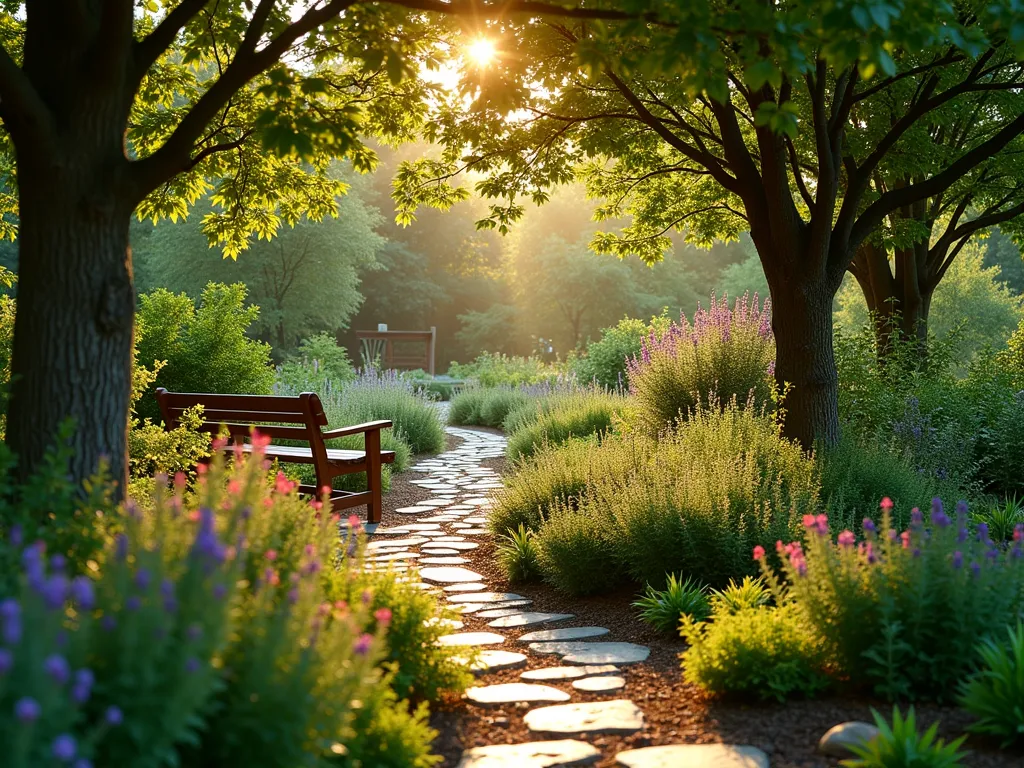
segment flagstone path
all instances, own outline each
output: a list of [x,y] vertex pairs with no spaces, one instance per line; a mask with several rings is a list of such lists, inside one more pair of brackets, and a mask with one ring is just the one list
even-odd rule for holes
[[[627,682],[619,673],[621,666],[645,663],[650,649],[633,643],[602,641],[608,628],[572,625],[574,614],[532,611],[530,598],[514,593],[490,591],[486,577],[466,566],[471,562],[463,556],[492,534],[485,526],[491,505],[488,495],[502,487],[499,474],[481,463],[505,456],[505,436],[471,429],[449,428],[447,432],[462,441],[455,449],[419,462],[412,470],[422,476],[410,481],[423,489],[428,498],[395,511],[404,518],[394,525],[371,526],[372,538],[368,546],[368,568],[388,568],[418,576],[422,588],[434,591],[459,613],[485,619],[484,631],[462,631],[462,622],[445,620],[451,631],[439,640],[444,646],[481,648],[472,667],[480,682],[466,692],[467,705],[481,710],[504,705],[530,705],[523,721],[539,740],[516,744],[497,744],[465,750],[457,768],[550,768],[589,765],[610,757],[591,741],[604,734],[632,734],[644,729],[644,712],[630,700]],[[671,745],[666,747],[626,750],[614,756],[617,765],[633,768],[663,768],[717,766],[733,768],[768,768],[767,755],[751,747],[727,747],[710,751],[706,745]],[[487,673],[523,667],[520,683],[487,684]],[[515,650],[499,648],[508,641],[502,630],[531,629],[517,638]],[[572,693],[547,685],[544,681],[571,682]],[[562,666],[548,666],[552,653],[562,658]],[[610,693],[620,698],[593,700],[593,695]]]

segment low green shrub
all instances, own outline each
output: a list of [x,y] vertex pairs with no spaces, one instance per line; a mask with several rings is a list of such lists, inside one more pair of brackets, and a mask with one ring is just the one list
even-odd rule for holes
[[730,580],[727,586],[720,590],[714,589],[710,590],[709,601],[712,610],[716,613],[736,613],[744,610],[760,608],[769,604],[771,600],[771,592],[763,579],[745,576],[739,584],[734,580]]
[[473,362],[466,364],[452,363],[449,369],[449,375],[454,378],[475,380],[484,387],[531,385],[545,383],[554,383],[562,377],[561,371],[555,366],[550,365],[535,357],[522,357],[486,352],[477,357]]
[[340,768],[431,768],[442,761],[441,756],[432,754],[424,745],[430,745],[438,733],[429,727],[429,709],[425,701],[410,709],[399,699],[390,685],[375,685],[368,691],[366,700],[355,711],[343,755],[331,754],[328,764]]
[[528,422],[522,415],[518,417],[518,423],[512,424],[506,418],[506,431],[509,435],[507,453],[511,460],[530,456],[540,447],[565,443],[570,439],[595,435],[600,439],[611,429],[618,415],[626,405],[626,399],[621,396],[597,390],[583,390],[554,398],[549,408],[537,411],[534,422]]
[[932,499],[945,493],[955,495],[957,491],[951,482],[944,483],[933,476],[917,471],[906,456],[890,450],[883,444],[863,442],[855,436],[846,434],[838,445],[819,451],[817,455],[821,478],[822,498],[834,531],[858,527],[865,516],[880,522],[879,503],[884,496],[891,498],[900,517],[893,522],[899,529],[909,524],[909,510],[914,507],[927,507]]
[[752,695],[762,699],[773,698],[782,701],[793,695],[813,695],[827,688],[830,682],[824,672],[825,656],[801,613],[792,604],[776,608],[744,609],[734,612],[725,608],[716,609],[710,621],[703,624],[689,617],[683,617],[681,632],[689,647],[682,655],[682,667],[687,680],[713,693],[719,694],[732,693]]
[[499,564],[511,584],[531,581],[539,576],[539,569],[537,561],[537,548],[533,539],[534,532],[521,523],[516,530],[501,536],[497,546],[497,552]]
[[820,640],[838,674],[845,676],[853,686],[871,686],[877,694],[893,699],[928,697],[947,700],[973,665],[975,644],[1017,618],[1024,602],[1021,586],[1024,566],[1024,526],[1019,527],[1012,547],[1002,547],[991,540],[986,526],[979,525],[975,534],[969,531],[966,504],[961,503],[953,520],[946,514],[939,499],[934,500],[928,527],[920,511],[912,510],[909,528],[901,532],[892,526],[889,513],[892,502],[885,499],[881,527],[868,518],[864,522],[864,539],[858,546],[854,532],[844,530],[833,544],[825,515],[806,515],[804,543],[777,544],[785,587],[765,560],[763,549],[754,550],[779,604],[791,602]]
[[910,708],[906,716],[902,716],[898,707],[894,707],[892,726],[873,708],[872,713],[879,735],[866,744],[855,744],[850,747],[855,756],[840,763],[847,768],[958,768],[965,765],[964,760],[966,754],[959,749],[965,739],[963,736],[948,744],[937,738],[938,722],[934,723],[924,734],[918,732],[914,710]]
[[490,529],[500,535],[515,531],[521,524],[536,531],[555,505],[575,506],[590,482],[597,478],[611,476],[622,477],[646,464],[652,445],[647,438],[633,436],[611,436],[599,445],[592,439],[573,439],[562,445],[543,448],[531,457],[515,462],[504,478],[503,488],[498,491],[489,521]]
[[[31,543],[22,554],[24,570],[17,595],[1,602],[7,684],[0,691],[0,738],[7,747],[5,765],[18,768],[84,759],[98,765],[153,766],[243,763],[255,766],[317,766],[353,742],[353,711],[369,702],[379,708],[373,717],[400,716],[405,704],[373,692],[385,680],[376,667],[384,650],[389,614],[384,608],[371,615],[366,601],[328,602],[323,571],[333,566],[338,546],[336,519],[297,497],[292,484],[282,477],[268,488],[259,454],[226,474],[219,456],[198,486],[198,498],[185,497],[183,482],[171,493],[157,493],[152,511],[144,513],[129,505],[119,521],[121,529],[90,573],[71,578],[63,555],[47,558],[42,547]],[[407,750],[426,766],[430,735],[420,720],[417,728],[405,727]],[[366,764],[380,764],[367,754]]]
[[512,411],[524,406],[530,402],[531,398],[522,391],[505,387],[498,387],[484,391],[486,395],[480,406],[479,417],[479,424],[487,427],[498,428],[502,427],[508,415]]
[[648,584],[642,597],[633,602],[633,606],[639,609],[641,619],[661,632],[678,632],[681,618],[685,615],[699,622],[707,619],[711,611],[705,587],[689,576],[685,581],[670,573],[664,590],[659,590]]
[[451,399],[449,407],[448,420],[451,425],[460,426],[467,426],[482,425],[481,416],[481,410],[488,391],[481,388],[467,388]]
[[978,643],[977,654],[980,661],[979,668],[961,684],[958,704],[977,718],[969,730],[1001,738],[1005,747],[1024,738],[1024,624],[1018,619],[1016,626],[1007,626],[1005,638],[991,637],[985,638]]
[[[270,360],[270,345],[249,338],[246,334],[258,317],[259,307],[245,304],[247,289],[242,283],[230,285],[210,283],[202,293],[198,306],[185,294],[174,294],[162,288],[141,296],[136,321],[140,336],[137,346],[137,360],[147,368],[159,360],[166,363],[158,372],[154,385],[181,392],[268,394],[273,390],[274,372]],[[158,420],[160,416],[155,398],[149,390],[138,404],[138,417]]]
[[338,345],[335,337],[331,334],[324,332],[306,338],[302,340],[295,354],[278,367],[276,373],[276,382],[278,386],[296,392],[313,392],[323,395],[340,387],[356,378],[356,373],[345,348]]
[[572,363],[572,370],[577,380],[584,384],[592,384],[611,390],[624,390],[627,386],[627,363],[640,355],[644,339],[653,334],[657,335],[667,329],[670,322],[666,316],[656,317],[650,324],[637,319],[625,318],[614,326],[604,329],[599,340],[588,343],[585,355],[577,358]]
[[582,595],[596,593],[609,589],[622,581],[622,576],[617,567],[612,544],[606,537],[606,522],[591,515],[557,507],[551,511],[550,516],[534,537],[537,555],[537,564],[543,579],[557,588],[574,595]]
[[692,575],[714,587],[756,572],[748,554],[753,546],[787,538],[798,532],[802,516],[817,509],[819,486],[814,461],[799,446],[781,437],[775,420],[732,404],[725,408],[698,408],[688,421],[680,423],[675,431],[664,435],[647,464],[626,477],[597,476],[588,491],[582,495],[579,506],[593,516],[604,520],[616,557],[624,570],[637,582],[659,584],[669,572]]
[[743,404],[750,400],[758,410],[772,403],[774,388],[771,377],[774,369],[775,346],[770,324],[770,303],[767,299],[762,309],[755,294],[752,304],[745,294],[731,310],[725,296],[718,302],[713,295],[709,311],[699,307],[691,324],[683,314],[679,323],[673,323],[659,336],[645,339],[639,356],[628,364],[629,389],[635,398],[638,427],[655,436],[702,405],[706,406],[714,394],[720,403],[728,403],[733,397]]

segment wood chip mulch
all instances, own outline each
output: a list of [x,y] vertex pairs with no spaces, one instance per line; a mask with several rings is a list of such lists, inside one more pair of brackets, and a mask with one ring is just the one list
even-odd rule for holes
[[[462,554],[471,561],[464,566],[485,575],[489,590],[516,592],[534,601],[526,610],[574,613],[573,626],[602,626],[612,631],[599,639],[633,642],[649,646],[652,654],[644,664],[621,667],[627,687],[607,694],[582,692],[571,688],[571,681],[544,681],[571,693],[576,702],[628,698],[645,712],[646,729],[632,736],[600,736],[586,740],[602,750],[603,756],[596,767],[609,768],[615,765],[614,754],[625,749],[676,743],[724,743],[753,745],[765,751],[777,768],[825,768],[839,765],[839,761],[816,754],[817,741],[832,726],[848,720],[871,720],[870,707],[888,714],[892,707],[884,701],[845,697],[790,701],[785,704],[711,697],[682,679],[678,657],[686,645],[679,639],[658,633],[640,621],[630,603],[637,597],[635,588],[587,598],[569,597],[544,584],[510,586],[496,563],[494,541],[489,537],[473,537],[480,547]],[[455,768],[463,751],[469,747],[539,740],[522,722],[528,707],[507,706],[486,708],[472,706],[453,696],[434,705],[430,723],[438,732],[434,751],[443,757],[442,768]],[[970,751],[965,765],[980,768],[1024,768],[1024,749],[1001,750],[996,741],[972,735],[964,746]],[[385,498],[383,524],[392,527],[409,519],[392,511],[431,497],[431,493],[408,482],[420,473],[408,472],[393,477],[390,491]],[[941,720],[940,735],[948,740],[960,736],[971,718],[958,708],[916,704],[919,727]],[[528,668],[560,665],[557,655],[532,655],[514,641],[521,634],[548,626],[501,630],[510,639],[502,648],[528,653]],[[519,682],[522,668],[488,673],[480,684]],[[488,631],[487,619],[465,615],[465,631]],[[505,466],[501,459],[482,463],[501,472]],[[448,435],[449,451],[462,441]]]

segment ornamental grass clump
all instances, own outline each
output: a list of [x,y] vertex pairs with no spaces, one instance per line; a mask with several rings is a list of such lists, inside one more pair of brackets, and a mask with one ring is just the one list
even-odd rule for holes
[[741,403],[751,402],[759,410],[772,402],[775,347],[771,327],[770,299],[760,306],[757,295],[750,301],[745,293],[730,309],[726,295],[719,300],[712,295],[709,309],[698,307],[692,323],[684,315],[664,331],[651,333],[644,341],[639,355],[629,362],[627,368],[630,392],[636,400],[638,426],[652,436],[656,436],[680,419],[686,419],[699,404],[707,404],[711,395],[716,393],[721,403],[727,403],[734,397]]
[[978,719],[969,728],[975,732],[992,735],[1002,739],[1004,747],[1024,740],[1024,622],[1018,620],[1015,625],[1007,627],[1004,635],[984,638],[978,645],[979,668],[961,686],[959,693],[959,704]]
[[[345,603],[328,601],[323,571],[338,567],[338,521],[317,503],[302,501],[284,475],[269,483],[260,448],[267,442],[255,436],[256,456],[246,460],[239,452],[233,469],[227,470],[217,449],[211,467],[200,474],[194,495],[185,491],[186,476],[177,476],[172,488],[156,482],[152,509],[144,512],[128,502],[117,533],[89,575],[68,578],[64,556],[32,543],[24,548],[17,594],[0,601],[0,732],[5,768],[26,768],[45,765],[152,767],[174,765],[320,766],[359,741],[352,728],[353,710],[368,703],[391,708],[382,714],[398,723],[395,732],[424,733],[416,764],[429,765],[424,714],[412,714],[392,696],[374,697],[374,689],[388,681],[378,668],[391,611],[383,607],[371,614],[370,598]],[[347,543],[358,556],[358,540]]]
[[865,518],[861,537],[846,529],[833,542],[826,515],[805,515],[803,542],[776,543],[783,579],[766,563],[763,547],[754,550],[779,604],[794,604],[823,645],[838,675],[856,686],[870,687],[887,699],[950,698],[976,661],[975,642],[999,632],[1020,615],[1024,580],[1024,525],[1019,525],[1009,546],[993,542],[984,523],[972,531],[968,526],[967,505],[961,501],[952,517],[947,514],[940,499],[934,499],[928,521],[918,509],[911,510],[909,527],[901,532],[891,525],[892,501],[884,499],[881,526]]
[[609,432],[627,404],[627,400],[623,396],[597,389],[586,389],[559,397],[531,423],[522,420],[514,430],[505,429],[509,434],[507,453],[511,459],[529,456],[543,446],[562,444],[573,438],[595,436],[600,439]]

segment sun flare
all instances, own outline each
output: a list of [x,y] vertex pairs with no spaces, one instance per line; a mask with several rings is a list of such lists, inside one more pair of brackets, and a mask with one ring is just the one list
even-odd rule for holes
[[494,60],[497,54],[497,50],[494,42],[485,38],[479,38],[468,46],[467,51],[468,58],[476,65],[482,67],[487,65]]

